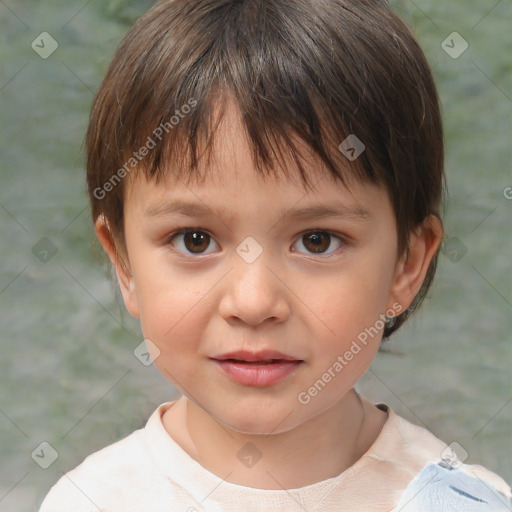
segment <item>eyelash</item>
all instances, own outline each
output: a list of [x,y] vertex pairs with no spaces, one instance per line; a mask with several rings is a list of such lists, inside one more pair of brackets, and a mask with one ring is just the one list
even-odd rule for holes
[[[307,252],[311,256],[318,256],[324,258],[330,257],[341,249],[349,244],[347,237],[342,235],[325,229],[316,228],[314,229],[310,229],[299,234],[294,245],[306,235],[311,234],[326,234],[339,240],[341,246],[332,251],[327,253],[319,253]],[[208,231],[200,228],[180,228],[172,233],[166,238],[165,245],[168,246],[172,244],[176,237],[190,233],[200,233],[208,235],[213,241],[214,239]],[[204,256],[206,256],[211,253],[198,253],[194,256],[193,253],[186,253],[173,247],[171,250],[177,252],[185,258],[196,260]]]

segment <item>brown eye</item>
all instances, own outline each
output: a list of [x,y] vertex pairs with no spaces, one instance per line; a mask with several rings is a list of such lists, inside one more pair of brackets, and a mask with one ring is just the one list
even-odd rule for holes
[[[302,244],[306,250],[310,253],[315,254],[327,254],[332,252],[342,245],[342,242],[340,238],[325,231],[312,231],[303,235],[299,238],[298,243]],[[332,238],[339,239],[339,244],[337,248],[335,245],[334,249],[326,253],[331,246]]]
[[209,242],[209,236],[205,233],[196,231],[194,232],[189,232],[184,234],[184,242],[185,246],[190,252],[195,253],[200,253],[207,249]]
[[204,254],[209,254],[209,252],[205,252],[211,244],[212,239],[208,233],[197,229],[191,229],[191,230],[178,233],[172,237],[170,244],[174,246],[186,255],[195,254],[199,255]]

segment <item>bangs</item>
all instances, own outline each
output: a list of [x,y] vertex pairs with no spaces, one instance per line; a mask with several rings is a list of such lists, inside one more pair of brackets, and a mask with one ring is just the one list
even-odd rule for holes
[[[224,116],[225,107],[228,97],[236,104],[250,146],[255,167],[262,173],[276,172],[277,164],[284,169],[286,158],[292,161],[306,187],[312,184],[303,163],[309,153],[315,154],[334,178],[346,183],[348,179],[377,181],[377,177],[365,153],[356,161],[350,161],[337,149],[341,142],[353,132],[365,139],[363,128],[353,121],[361,105],[361,88],[350,76],[351,62],[344,64],[346,76],[340,77],[340,70],[329,70],[328,58],[320,52],[312,53],[311,32],[296,30],[297,21],[288,17],[300,13],[281,8],[279,3],[222,1],[211,2],[177,1],[163,3],[138,21],[119,49],[119,54],[131,57],[119,59],[109,73],[117,79],[116,107],[118,119],[115,140],[125,144],[118,148],[126,163],[139,148],[149,147],[139,166],[148,178],[159,180],[171,173],[181,179],[199,178],[200,161],[204,158],[209,166],[218,128]],[[134,47],[140,39],[137,33],[142,25],[148,33],[148,24],[154,37],[150,48],[144,53]],[[183,20],[194,19],[194,24],[173,23],[168,20]],[[342,84],[343,91],[332,94]],[[305,18],[302,24],[312,21]]]
[[[338,136],[348,130],[333,132],[330,123],[320,124],[321,117],[313,107],[313,102],[308,96],[304,102],[310,102],[309,116],[295,116],[294,123],[283,121],[291,118],[292,112],[281,106],[277,113],[268,103],[268,98],[259,102],[243,103],[244,98],[235,97],[233,90],[207,90],[207,96],[202,97],[197,93],[179,103],[182,107],[169,110],[147,124],[157,127],[150,131],[141,131],[133,147],[154,147],[140,163],[140,170],[148,180],[153,179],[157,182],[171,175],[177,179],[187,182],[204,179],[206,174],[216,168],[213,162],[216,147],[228,143],[226,139],[232,132],[223,130],[223,124],[230,110],[228,104],[234,107],[249,145],[254,166],[264,176],[272,175],[277,178],[280,171],[288,177],[291,172],[298,173],[304,186],[309,189],[313,184],[313,177],[308,174],[306,162],[310,163],[309,168],[328,170],[330,176],[346,185],[353,179],[364,181],[373,178],[366,173],[364,166],[343,156],[338,147],[345,136]],[[160,113],[165,108],[157,108]]]

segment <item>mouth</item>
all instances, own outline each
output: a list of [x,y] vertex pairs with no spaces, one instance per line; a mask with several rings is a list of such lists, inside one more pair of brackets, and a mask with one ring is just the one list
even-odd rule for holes
[[293,361],[282,359],[261,360],[257,361],[249,361],[231,358],[226,358],[228,359],[217,359],[215,360],[221,361],[237,363],[241,364],[254,365],[269,365],[279,363],[288,363],[293,362]]
[[241,363],[267,364],[271,364],[294,361],[298,362],[302,360],[290,355],[273,350],[263,350],[256,352],[243,350],[222,354],[211,358],[218,361],[229,361]]
[[304,361],[284,354],[269,351],[257,353],[241,352],[221,355],[214,358],[211,358],[228,378],[235,382],[246,386],[259,387],[271,386],[294,374],[294,372]]

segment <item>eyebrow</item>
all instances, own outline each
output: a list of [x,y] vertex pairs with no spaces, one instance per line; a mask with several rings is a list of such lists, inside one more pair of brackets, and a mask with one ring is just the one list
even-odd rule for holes
[[[345,218],[356,220],[366,220],[371,217],[370,213],[360,205],[341,205],[334,206],[322,205],[313,205],[305,207],[293,209],[283,209],[280,213],[280,218],[287,217],[292,219],[303,220],[324,218],[328,217]],[[191,217],[210,217],[213,215],[220,217],[215,211],[202,204],[177,201],[152,207],[146,210],[145,216],[152,218],[178,214]]]

